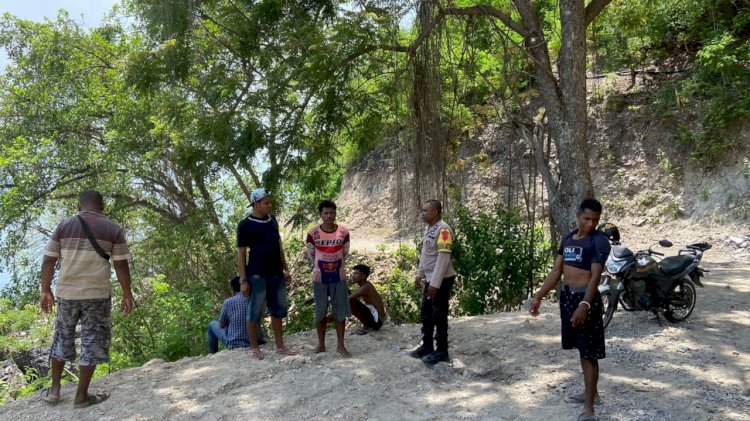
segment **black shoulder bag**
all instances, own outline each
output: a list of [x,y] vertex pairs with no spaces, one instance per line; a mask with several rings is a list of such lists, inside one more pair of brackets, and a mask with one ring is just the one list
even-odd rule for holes
[[91,244],[97,253],[103,258],[109,262],[110,255],[105,252],[98,243],[88,225],[83,218],[79,215],[77,215],[78,220],[79,220],[86,235]]

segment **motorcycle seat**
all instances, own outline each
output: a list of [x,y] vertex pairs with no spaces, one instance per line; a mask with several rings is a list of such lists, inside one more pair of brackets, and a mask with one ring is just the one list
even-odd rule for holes
[[611,252],[613,256],[619,259],[621,259],[633,256],[633,252],[627,248],[623,246],[613,246]]
[[662,272],[667,275],[673,275],[677,274],[682,271],[695,261],[695,256],[686,254],[686,255],[671,256],[663,259],[659,263],[659,267]]

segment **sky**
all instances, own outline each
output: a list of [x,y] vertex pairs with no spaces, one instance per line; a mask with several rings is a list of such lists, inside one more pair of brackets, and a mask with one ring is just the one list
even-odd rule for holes
[[67,10],[72,18],[88,27],[96,26],[113,5],[120,2],[115,0],[0,0],[0,9],[4,13],[6,12],[23,19],[38,21],[43,21],[45,17],[53,19],[57,16],[59,10],[63,9]]
[[[119,3],[119,0],[0,0],[0,14],[8,13],[19,18],[35,21],[44,21],[46,17],[51,20],[56,18],[60,9],[64,9],[68,11],[70,18],[80,23],[87,28],[96,27],[111,9],[113,5]],[[0,49],[0,73],[4,69],[8,61],[4,50]],[[10,277],[6,274],[0,273],[0,290],[8,283]]]
[[[57,17],[59,10],[63,9],[68,11],[70,18],[88,28],[94,27],[98,25],[106,14],[110,11],[113,5],[119,3],[119,0],[0,0],[0,15],[7,13],[22,19],[36,21],[43,21],[47,18],[53,20]],[[0,70],[4,68],[8,61],[5,53],[0,47]]]

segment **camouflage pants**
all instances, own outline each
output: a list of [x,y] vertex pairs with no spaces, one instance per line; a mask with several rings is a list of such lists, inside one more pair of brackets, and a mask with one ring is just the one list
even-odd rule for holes
[[57,298],[57,312],[53,342],[50,352],[50,357],[57,360],[72,361],[76,358],[75,337],[76,325],[80,319],[81,325],[81,355],[79,364],[83,366],[90,366],[109,361],[109,350],[111,339],[111,298],[101,299],[69,300]]

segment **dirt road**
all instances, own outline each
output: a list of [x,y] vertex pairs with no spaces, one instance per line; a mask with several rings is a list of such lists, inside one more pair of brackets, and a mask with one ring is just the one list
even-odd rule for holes
[[[561,351],[559,344],[559,322],[556,304],[544,302],[541,317],[533,318],[523,311],[450,320],[452,366],[440,365],[434,371],[408,356],[406,351],[419,343],[418,325],[390,326],[366,336],[347,336],[348,346],[355,358],[339,359],[329,334],[329,353],[313,355],[314,332],[306,332],[290,336],[287,343],[302,352],[298,357],[282,357],[265,348],[266,360],[252,362],[243,351],[225,351],[205,358],[191,358],[171,363],[154,361],[142,367],[121,371],[95,381],[91,389],[106,389],[112,392],[110,400],[87,409],[72,410],[73,384],[63,387],[64,403],[51,407],[33,397],[0,408],[0,419],[29,420],[77,419],[90,420],[197,419],[205,420],[264,419],[313,419],[395,420],[470,419],[492,420],[575,419],[578,406],[562,402],[565,395],[582,390],[576,351]],[[750,414],[750,266],[746,263],[709,263],[705,266],[712,271],[699,295],[695,312],[685,323],[658,325],[650,313],[617,313],[607,333],[607,357],[602,363],[601,393],[604,403],[596,409],[602,420],[749,420]]]

